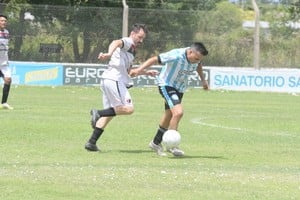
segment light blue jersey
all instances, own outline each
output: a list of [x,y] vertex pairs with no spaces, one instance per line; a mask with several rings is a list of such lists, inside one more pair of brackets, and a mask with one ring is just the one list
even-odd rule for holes
[[158,77],[158,85],[161,86],[169,86],[173,87],[182,93],[186,90],[187,87],[188,75],[192,74],[197,68],[198,67],[198,63],[193,64],[188,61],[186,55],[186,50],[189,48],[188,47],[184,48],[174,49],[168,52],[159,54],[159,58],[161,63],[163,66],[160,73]]

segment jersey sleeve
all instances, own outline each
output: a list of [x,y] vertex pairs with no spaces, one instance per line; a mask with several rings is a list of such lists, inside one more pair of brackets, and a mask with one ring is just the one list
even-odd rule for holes
[[123,47],[120,49],[125,49],[123,50],[127,51],[132,47],[133,43],[132,39],[128,37],[123,38],[121,39],[123,42]]
[[136,53],[135,50],[136,49],[134,43],[132,39],[128,37],[124,38],[122,38],[123,44],[123,48],[121,48],[122,50],[131,54],[132,54],[134,57]]
[[160,63],[163,64],[165,64],[169,62],[173,62],[181,58],[182,56],[182,52],[183,54],[185,49],[181,48],[183,49],[174,49],[170,51],[163,53],[162,53],[158,55]]

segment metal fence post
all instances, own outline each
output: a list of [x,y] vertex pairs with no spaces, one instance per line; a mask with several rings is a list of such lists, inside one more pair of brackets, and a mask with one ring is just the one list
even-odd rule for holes
[[123,37],[127,37],[128,35],[128,9],[129,9],[127,4],[126,1],[127,0],[122,0],[123,8],[123,22],[122,35]]
[[255,22],[254,39],[254,69],[258,69],[260,68],[259,64],[260,48],[260,32],[259,34],[260,26],[260,22],[259,9],[255,0],[252,0],[253,8],[254,6],[255,16]]

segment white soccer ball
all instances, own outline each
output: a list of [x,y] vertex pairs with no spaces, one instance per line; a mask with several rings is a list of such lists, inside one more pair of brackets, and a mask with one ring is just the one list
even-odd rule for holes
[[167,130],[164,134],[162,140],[163,146],[164,144],[167,149],[168,149],[176,147],[178,147],[178,144],[179,146],[181,140],[181,136],[179,132],[175,130]]

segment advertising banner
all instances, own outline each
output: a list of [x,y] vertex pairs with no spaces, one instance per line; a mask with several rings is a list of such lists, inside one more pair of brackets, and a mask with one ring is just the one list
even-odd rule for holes
[[12,71],[12,80],[13,84],[36,85],[62,85],[62,79],[63,81],[62,72],[63,68],[61,64],[48,63],[20,62],[10,62],[9,65]]
[[102,64],[66,64],[64,65],[64,69],[63,78],[64,76],[63,83],[65,85],[93,85],[98,84],[100,83],[100,79],[103,72],[106,68],[106,65]]
[[211,80],[210,85],[211,89],[224,89],[228,90],[249,91],[257,91],[280,92],[300,92],[300,69],[265,69],[257,70],[249,68],[221,68],[215,67],[211,69]]
[[[91,64],[67,64],[69,65],[64,65],[64,77],[63,84],[66,85],[92,85],[99,84],[100,79],[103,72],[105,70],[107,66],[102,64],[97,65]],[[141,75],[133,78],[134,86],[157,86],[156,77],[149,76],[145,75]],[[189,87],[198,87],[202,86],[202,84],[197,73],[198,72],[193,72],[188,78],[187,82]],[[204,69],[204,74],[207,80],[209,80],[209,71],[208,69]],[[152,66],[151,69],[155,69],[159,71],[161,70],[161,66]]]
[[[252,68],[220,67],[204,67],[204,72],[205,78],[208,82],[212,90],[220,89],[242,91],[255,91],[278,92],[285,92],[300,93],[300,69],[264,69],[256,70]],[[52,63],[21,62],[10,61],[10,67],[12,71],[12,78],[13,84],[34,85],[48,85],[52,86],[65,85],[79,85],[83,86],[94,85],[99,85],[102,74],[107,67],[107,64],[100,64]],[[156,77],[142,75],[133,78],[134,86],[156,86],[157,82]],[[188,87],[202,87],[202,83],[196,71],[190,73],[187,81]],[[151,69],[161,70],[161,65],[156,65],[151,67]],[[1,78],[0,82],[3,83]]]

